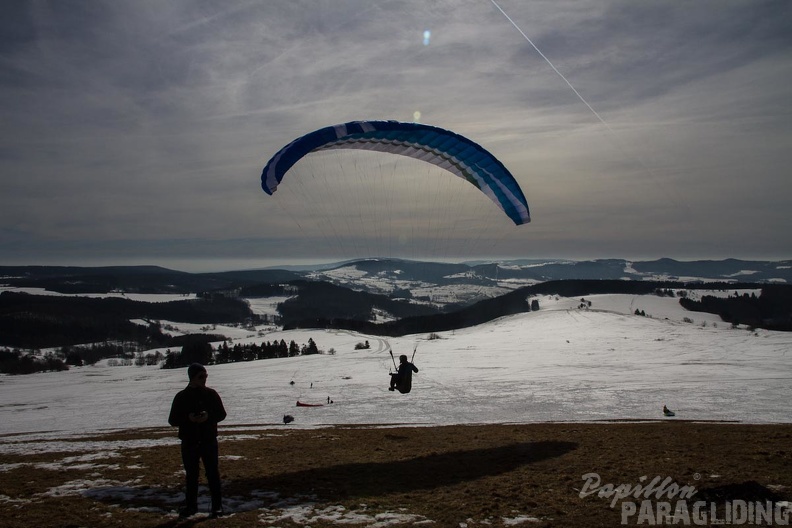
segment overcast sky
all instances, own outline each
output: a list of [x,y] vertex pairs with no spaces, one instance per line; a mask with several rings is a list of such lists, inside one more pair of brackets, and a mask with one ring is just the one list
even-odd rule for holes
[[[387,185],[389,218],[402,219],[375,236],[397,240],[384,246],[362,242],[371,237],[348,219],[350,214],[368,227],[383,220],[352,208],[374,196],[336,185],[333,174],[355,165],[353,150],[345,158],[315,159],[311,170],[328,174],[323,189],[304,188],[302,195],[283,186],[271,197],[260,191],[260,170],[272,155],[295,138],[324,126],[360,119],[415,120],[455,131],[479,143],[500,159],[523,187],[533,222],[516,228],[489,202],[481,209],[466,204],[479,191],[462,180],[426,173],[457,212],[461,235],[442,234],[431,257],[481,256],[535,258],[792,258],[792,5],[789,1],[626,1],[497,0],[522,34],[491,0],[402,0],[113,1],[46,2],[5,0],[0,9],[0,264],[159,264],[190,271],[253,266],[315,258],[347,258],[363,251],[422,257],[436,225],[408,207],[428,192],[421,184]],[[366,161],[399,182],[413,182],[411,164],[383,169],[376,161]],[[315,218],[334,234],[315,234],[297,209],[305,199]]]

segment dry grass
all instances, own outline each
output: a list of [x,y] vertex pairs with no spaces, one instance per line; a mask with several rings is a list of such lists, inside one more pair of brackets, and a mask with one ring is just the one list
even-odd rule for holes
[[[350,522],[357,513],[360,526],[372,525],[376,513],[402,514],[401,527],[430,519],[438,527],[504,526],[509,519],[535,518],[523,526],[619,526],[620,507],[610,508],[610,500],[593,495],[581,499],[582,475],[596,471],[605,483],[638,485],[640,476],[671,478],[676,484],[695,486],[701,494],[718,499],[789,500],[792,489],[792,425],[761,425],[661,422],[653,423],[491,425],[412,428],[331,428],[308,430],[290,428],[223,431],[221,470],[227,502],[233,515],[218,519],[199,517],[180,522],[171,514],[183,485],[178,445],[116,450],[109,458],[88,465],[63,461],[80,453],[35,453],[1,457],[6,471],[0,471],[0,527],[75,527],[236,526],[333,526],[329,513],[342,512]],[[97,437],[100,441],[158,438],[173,434],[172,429],[135,430]],[[308,517],[286,516],[285,501],[307,507]]]

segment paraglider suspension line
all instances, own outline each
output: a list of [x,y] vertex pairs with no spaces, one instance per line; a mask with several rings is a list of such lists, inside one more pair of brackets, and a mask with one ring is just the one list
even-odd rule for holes
[[394,355],[392,350],[390,350],[390,354],[392,359],[395,370],[398,371],[398,367],[396,364]]

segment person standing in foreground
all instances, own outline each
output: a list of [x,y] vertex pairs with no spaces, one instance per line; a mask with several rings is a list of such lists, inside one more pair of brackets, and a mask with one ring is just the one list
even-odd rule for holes
[[199,469],[200,460],[202,460],[210,491],[212,504],[212,517],[223,516],[218,455],[217,424],[225,419],[227,415],[220,397],[216,391],[206,386],[207,372],[204,366],[198,363],[193,363],[188,368],[189,385],[177,394],[173,401],[168,421],[171,426],[179,426],[178,436],[181,441],[181,453],[186,476],[186,499],[184,507],[180,511],[180,517],[188,517],[197,512],[197,504]]

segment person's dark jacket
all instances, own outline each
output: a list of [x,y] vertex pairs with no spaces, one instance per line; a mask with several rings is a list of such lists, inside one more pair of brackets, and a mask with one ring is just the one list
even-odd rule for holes
[[[216,439],[218,433],[217,424],[225,419],[227,415],[219,395],[215,390],[207,387],[195,387],[189,386],[175,395],[168,420],[170,425],[179,427],[178,437],[183,441],[196,442]],[[203,423],[195,423],[189,420],[189,413],[199,413],[206,410],[209,418]]]
[[419,371],[417,367],[413,364],[409,362],[405,362],[400,364],[397,371],[399,379],[407,380],[411,381],[413,372],[418,373]]
[[412,380],[412,376],[413,372],[418,373],[419,371],[415,365],[409,362],[404,362],[399,365],[397,373],[395,375],[396,378],[395,383],[395,388],[399,390],[402,394],[411,392]]

